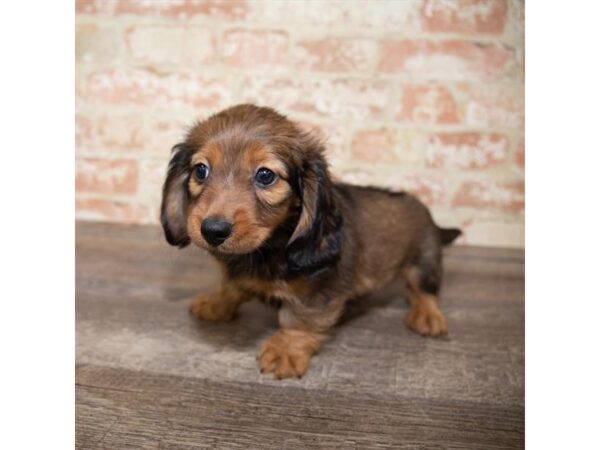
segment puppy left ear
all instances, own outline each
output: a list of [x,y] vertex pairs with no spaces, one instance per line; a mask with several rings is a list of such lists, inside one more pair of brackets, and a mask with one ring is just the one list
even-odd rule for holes
[[319,144],[313,143],[312,148],[302,150],[306,157],[297,175],[296,189],[301,199],[301,211],[297,225],[287,245],[287,255],[288,265],[291,272],[318,275],[332,266],[339,258],[341,250],[342,236],[341,232],[342,224],[342,217],[337,207],[333,190],[333,184],[328,173],[327,164],[322,154],[322,149]]
[[190,241],[187,231],[187,216],[188,194],[186,186],[189,175],[189,167],[191,155],[191,151],[188,145],[183,143],[173,146],[172,155],[169,165],[167,176],[163,188],[161,207],[161,221],[166,239],[170,245],[184,247],[188,245]]

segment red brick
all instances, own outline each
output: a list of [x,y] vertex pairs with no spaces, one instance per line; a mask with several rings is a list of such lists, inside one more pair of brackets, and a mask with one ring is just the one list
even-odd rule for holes
[[195,0],[163,1],[157,0],[153,1],[143,0],[119,0],[116,5],[115,14],[129,14],[159,16],[180,19],[193,17],[198,15],[229,19],[242,19],[246,16],[248,9],[247,4],[245,0]]
[[75,10],[76,14],[82,14],[88,12],[93,12],[93,11],[95,7],[94,2],[90,0],[75,0]]
[[388,129],[375,129],[371,130],[363,130],[357,131],[354,135],[351,146],[352,157],[358,162],[365,162],[380,163],[388,161],[393,158],[394,152],[394,140],[393,135]]
[[324,78],[297,80],[293,79],[253,77],[247,78],[242,87],[242,98],[246,101],[275,106],[282,111],[312,114],[316,116],[339,119],[352,119],[359,120],[383,118],[389,96],[389,86],[387,82],[354,79],[350,80],[340,79],[333,80]]
[[126,40],[129,53],[134,60],[146,64],[182,64],[190,66],[211,62],[216,58],[216,37],[210,30],[203,27],[190,27],[170,25],[164,26],[140,26],[129,28],[126,33]]
[[93,124],[91,119],[81,114],[76,114],[75,119],[75,139],[76,147],[79,148],[85,145],[86,142],[89,142],[94,140]]
[[439,85],[423,84],[418,85],[406,85],[402,87],[402,98],[396,116],[399,121],[421,124],[453,124],[460,122],[460,115],[456,102],[452,93],[447,87]]
[[429,206],[446,206],[448,203],[448,188],[445,182],[436,175],[416,174],[398,174],[389,179],[388,185],[393,192],[406,191],[417,196],[423,202]]
[[440,169],[484,169],[504,162],[507,158],[509,141],[505,136],[500,134],[488,133],[462,132],[464,133],[439,133],[431,136],[426,152],[426,162],[428,167]]
[[146,150],[153,140],[148,136],[144,136],[145,130],[143,117],[139,115],[125,116],[106,115],[97,119],[94,130],[96,143],[100,145],[102,150],[114,150],[118,151],[129,150]]
[[76,148],[77,152],[85,152],[93,150],[98,150],[119,151],[144,148],[144,141],[142,138],[144,125],[142,116],[138,114],[131,116],[125,116],[111,115],[94,118],[76,115]]
[[460,83],[457,87],[457,93],[460,98],[460,102],[464,105],[464,122],[469,125],[497,127],[504,127],[523,128],[525,119],[524,94],[524,87],[522,83],[515,84],[511,83],[489,84],[472,84]]
[[116,5],[114,1],[111,2],[106,0],[76,0],[75,5],[75,9],[77,14],[112,14]]
[[83,220],[103,221],[127,223],[143,223],[146,221],[147,211],[139,205],[129,203],[122,201],[118,201],[99,199],[76,199],[76,218]]
[[228,87],[222,79],[178,74],[172,74],[164,75],[142,70],[133,69],[131,70],[105,70],[90,74],[87,79],[87,94],[89,99],[108,104],[119,105],[150,105],[167,106],[172,103],[189,105],[197,107],[214,108],[224,107],[230,102],[231,94]]
[[258,66],[281,65],[287,60],[288,42],[288,38],[287,33],[275,31],[261,31],[237,29],[233,29],[225,32],[223,39],[222,50],[223,60],[228,66],[237,67],[253,68]]
[[419,174],[399,174],[389,180],[389,185],[392,191],[406,191],[415,195],[428,206],[446,206],[448,202],[447,192],[448,194],[448,188],[445,182],[437,176],[433,175]]
[[80,114],[76,115],[76,145],[77,151],[104,151],[108,152],[119,151],[142,151],[146,153],[155,152],[165,153],[175,144],[183,139],[186,130],[191,121],[173,119],[135,113],[136,114],[116,114],[102,115],[92,118]]
[[380,57],[379,70],[384,73],[395,74],[401,74],[413,77],[432,79],[455,79],[492,80],[500,77],[509,69],[514,62],[514,50],[497,44],[481,44],[455,40],[441,41],[407,40],[385,40],[380,43]]
[[139,178],[137,161],[131,160],[106,160],[93,158],[77,159],[76,166],[76,190],[80,192],[112,193],[117,194],[132,194],[137,191],[138,179]]
[[517,148],[514,159],[517,167],[522,170],[524,170],[525,166],[525,142],[523,138],[520,138],[518,144],[517,143]]
[[349,72],[366,71],[374,66],[377,48],[374,41],[366,39],[355,39],[327,38],[329,39],[307,40],[298,43],[294,50],[294,63],[297,68],[304,70],[312,70],[332,72]]
[[449,189],[444,179],[434,174],[413,173],[383,172],[378,168],[370,169],[367,167],[362,167],[358,170],[344,170],[338,172],[334,170],[334,173],[340,181],[363,186],[373,186],[385,188],[395,192],[406,191],[415,195],[425,203],[431,206],[447,206],[449,201],[448,196]]
[[467,181],[460,187],[453,200],[453,206],[496,210],[513,213],[522,212],[524,208],[525,199],[524,192],[524,183],[520,181],[513,182]]
[[499,34],[503,32],[507,17],[508,5],[506,0],[424,0],[421,10],[421,23],[424,30],[431,32],[473,33],[492,34]]

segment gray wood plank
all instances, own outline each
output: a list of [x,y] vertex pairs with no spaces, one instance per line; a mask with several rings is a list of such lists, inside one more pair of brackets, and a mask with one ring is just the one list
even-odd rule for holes
[[[202,251],[192,248],[181,251],[166,246],[159,228],[89,223],[77,223],[76,278],[77,444],[79,448],[216,448],[224,438],[228,448],[414,448],[522,448],[523,433],[524,363],[524,258],[522,250],[452,247],[445,252],[445,278],[441,302],[450,322],[450,337],[439,340],[422,338],[408,331],[402,321],[407,308],[403,286],[398,283],[351,306],[324,351],[314,358],[310,372],[301,380],[276,381],[258,373],[255,358],[259,343],[277,328],[275,311],[255,301],[244,305],[235,321],[228,324],[199,323],[187,314],[187,303],[197,293],[214,289],[219,283],[215,265]],[[158,399],[135,390],[144,383],[161,391]],[[232,415],[228,426],[211,421],[211,413]],[[190,418],[184,411],[191,404],[202,412],[207,418]],[[184,407],[181,413],[166,400],[180,394]],[[313,409],[326,412],[322,422],[312,420]],[[307,427],[289,428],[278,420],[304,423]],[[378,426],[363,416],[370,411],[383,423]],[[262,416],[272,410],[282,417]],[[259,402],[260,410],[251,408],[252,402]],[[370,423],[372,432],[360,427]]]
[[[498,449],[522,447],[522,412],[495,405],[375,394],[366,395],[358,389],[346,392],[329,392],[309,391],[293,386],[267,386],[251,383],[226,383],[210,380],[161,375],[92,366],[82,366],[77,369],[78,445],[82,448],[116,448],[120,446],[150,448],[263,448],[267,449],[294,448],[429,448],[477,448]],[[110,415],[113,420],[105,420],[103,427],[89,420],[97,409]]]

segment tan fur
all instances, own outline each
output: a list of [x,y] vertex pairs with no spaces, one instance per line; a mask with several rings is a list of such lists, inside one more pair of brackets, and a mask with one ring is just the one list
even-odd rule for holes
[[278,175],[285,180],[288,176],[286,167],[277,157],[274,153],[261,144],[256,144],[247,148],[243,155],[243,164],[247,169],[250,172],[258,168],[265,167],[271,169]]
[[414,270],[408,270],[406,274],[409,302],[410,300],[410,309],[405,318],[405,322],[412,330],[424,336],[430,336],[434,337],[446,335],[448,331],[448,326],[447,321],[443,314],[438,307],[437,297],[422,291],[419,286],[418,275]]
[[261,346],[258,358],[260,369],[262,373],[273,373],[276,378],[280,379],[285,378],[296,377],[300,378],[305,374],[309,367],[311,358],[321,347],[326,338],[324,335],[301,330],[287,329],[280,329],[277,333],[264,342]]
[[199,295],[190,305],[189,310],[192,315],[201,320],[220,322],[226,322],[231,320],[234,316],[237,310],[241,304],[250,299],[249,297],[231,285],[224,283],[221,290],[217,293],[203,294]]
[[407,325],[413,330],[421,335],[434,337],[446,335],[448,331],[447,321],[437,304],[437,298],[433,295],[415,292],[411,292],[409,295],[411,307],[405,318]]
[[192,165],[196,165],[202,163],[212,167],[217,167],[222,163],[223,153],[221,148],[215,143],[211,143],[201,148],[199,152],[195,153],[191,159]]
[[276,206],[290,198],[290,189],[288,184],[280,180],[278,180],[274,186],[270,187],[270,189],[262,189],[257,191],[257,195],[260,200],[271,206]]

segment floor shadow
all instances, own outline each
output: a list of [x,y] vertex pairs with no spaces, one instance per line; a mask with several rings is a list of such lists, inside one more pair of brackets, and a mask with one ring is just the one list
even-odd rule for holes
[[381,308],[388,308],[396,305],[405,306],[406,293],[404,281],[398,280],[382,289],[361,297],[351,300],[346,304],[346,308],[338,323],[338,326],[345,326],[349,324],[353,321],[368,314],[372,311]]
[[228,347],[240,351],[258,347],[259,343],[268,336],[277,330],[277,310],[256,300],[252,300],[242,305],[232,321],[223,323],[200,321],[188,313],[188,320],[192,333],[201,341],[210,343],[216,347]]
[[[187,311],[188,304],[200,291],[184,288],[170,288],[164,290],[165,299],[175,302],[182,302],[182,308],[187,316],[185,328],[199,340],[210,343],[217,348],[228,347],[240,351],[257,348],[261,341],[276,331],[278,327],[277,314],[277,308],[254,299],[242,305],[232,321],[224,323],[217,323],[201,321],[190,315]],[[332,338],[336,335],[338,331],[352,325],[357,320],[368,315],[379,308],[406,308],[406,298],[404,284],[401,280],[391,284],[385,288],[363,297],[355,299],[347,303],[346,308],[338,323],[332,331]],[[399,328],[404,326],[403,322],[398,322]],[[199,286],[207,286],[203,281]],[[218,283],[217,277],[214,283]]]

